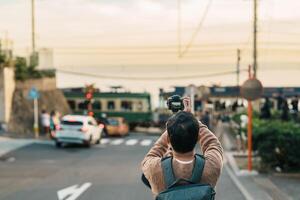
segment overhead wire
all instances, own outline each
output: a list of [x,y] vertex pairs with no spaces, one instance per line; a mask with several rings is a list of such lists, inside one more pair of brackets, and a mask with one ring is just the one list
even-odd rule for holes
[[196,29],[192,35],[191,39],[189,41],[183,50],[184,51],[181,51],[179,56],[180,58],[184,56],[188,51],[194,42],[194,41],[196,38],[201,29],[206,18],[211,5],[213,1],[214,0],[209,0],[209,2],[208,2],[201,19],[200,20],[198,24]]
[[[221,76],[234,74],[237,72],[235,71],[226,71],[213,73],[207,74],[197,74],[181,76],[168,76],[162,77],[156,76],[154,77],[128,76],[127,77],[123,76],[105,75],[88,73],[84,72],[80,72],[65,70],[61,69],[57,69],[57,71],[62,73],[75,75],[92,77],[96,78],[109,79],[127,80],[136,81],[141,81],[145,80],[152,81],[162,80],[160,81],[176,80],[185,79],[202,78],[207,77],[205,78],[212,77]],[[240,70],[245,72],[248,70],[246,69],[245,69]]]

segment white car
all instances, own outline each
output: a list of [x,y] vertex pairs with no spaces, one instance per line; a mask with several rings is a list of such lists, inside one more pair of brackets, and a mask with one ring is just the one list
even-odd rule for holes
[[96,121],[93,117],[89,116],[77,115],[67,115],[63,117],[60,125],[59,130],[56,131],[55,137],[56,147],[60,147],[65,143],[83,144],[89,147],[92,143],[99,144],[104,127],[102,124],[98,125]]

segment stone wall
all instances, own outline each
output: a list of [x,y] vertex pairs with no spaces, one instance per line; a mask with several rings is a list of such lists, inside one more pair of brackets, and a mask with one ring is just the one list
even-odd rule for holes
[[43,78],[41,79],[32,79],[24,81],[17,81],[16,85],[16,89],[21,90],[25,91],[23,92],[27,92],[33,87],[34,87],[39,91],[46,91],[55,90],[56,88],[56,78]]
[[14,91],[15,89],[14,70],[12,67],[3,67],[5,68],[0,68],[0,123],[2,124],[6,124],[9,122],[11,115],[12,104]]
[[[12,112],[12,116],[8,128],[9,132],[16,135],[21,136],[34,136],[33,131],[34,114],[33,113],[33,100],[28,100],[28,94],[21,89],[16,89],[14,95]],[[54,90],[40,91],[40,97],[38,101],[39,115],[41,114],[41,110],[44,109],[49,113],[53,110],[58,111],[62,115],[69,114],[71,111],[67,102],[61,90],[57,89],[52,89]]]

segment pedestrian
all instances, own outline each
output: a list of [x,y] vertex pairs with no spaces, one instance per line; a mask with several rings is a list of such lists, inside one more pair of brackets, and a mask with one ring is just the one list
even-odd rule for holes
[[266,96],[265,101],[262,107],[261,108],[260,118],[263,119],[270,119],[271,117],[271,103],[269,99],[269,97],[268,99]]
[[207,110],[203,113],[205,114],[203,115],[201,120],[200,121],[205,125],[209,128],[207,129],[210,129],[210,114]]
[[46,137],[50,132],[50,117],[49,113],[45,110],[43,108],[41,116],[41,121],[43,133]]
[[236,112],[238,107],[239,107],[238,101],[237,100],[233,103],[232,108],[232,112]]
[[299,109],[299,105],[298,107],[299,103],[298,96],[296,95],[292,100],[291,102],[292,106],[292,110],[297,113],[298,113]]
[[236,136],[237,150],[239,153],[242,149],[243,154],[246,150],[246,142],[247,138],[245,132],[245,131],[247,128],[248,120],[248,116],[244,114],[243,113],[240,117],[240,121],[238,129],[238,134]]
[[281,110],[282,109],[282,105],[284,101],[284,99],[281,92],[277,97],[276,100],[277,98],[277,110]]
[[[187,180],[197,183],[209,184],[207,185],[211,187],[215,187],[220,176],[223,163],[223,150],[217,137],[203,124],[196,119],[191,113],[190,99],[186,98],[183,100],[185,107],[184,111],[181,111],[172,116],[167,122],[167,129],[156,142],[147,154],[141,164],[141,166],[143,173],[143,180],[151,189],[154,196],[160,195],[158,199],[172,199],[170,198],[160,198],[161,193],[169,188],[170,184],[173,180],[180,180],[173,183],[176,185],[188,184]],[[195,155],[195,147],[198,141],[204,156]],[[175,199],[180,199],[184,200],[186,198],[193,199],[195,198],[188,198],[195,193],[186,191],[187,190],[183,192],[188,196],[183,197],[179,196]],[[205,164],[199,164],[199,158],[203,160]],[[169,165],[165,164],[169,161]],[[197,191],[201,191],[200,187]]]
[[292,108],[292,115],[294,120],[297,121],[298,119],[299,106],[299,102],[297,94],[292,100],[291,102]]
[[56,137],[55,136],[56,131],[60,125],[59,115],[57,111],[53,110],[52,110],[50,114],[50,130],[51,132],[50,137],[52,138]]
[[283,121],[288,121],[289,119],[289,108],[288,103],[286,99],[284,99],[281,105],[282,105],[281,111],[282,109],[281,118]]

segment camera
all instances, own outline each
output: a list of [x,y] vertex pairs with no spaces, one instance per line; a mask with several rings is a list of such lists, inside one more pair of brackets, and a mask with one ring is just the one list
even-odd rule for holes
[[169,97],[167,101],[167,105],[169,110],[170,110],[174,113],[175,113],[181,110],[184,110],[184,106],[182,97],[178,95],[174,95],[170,97]]

